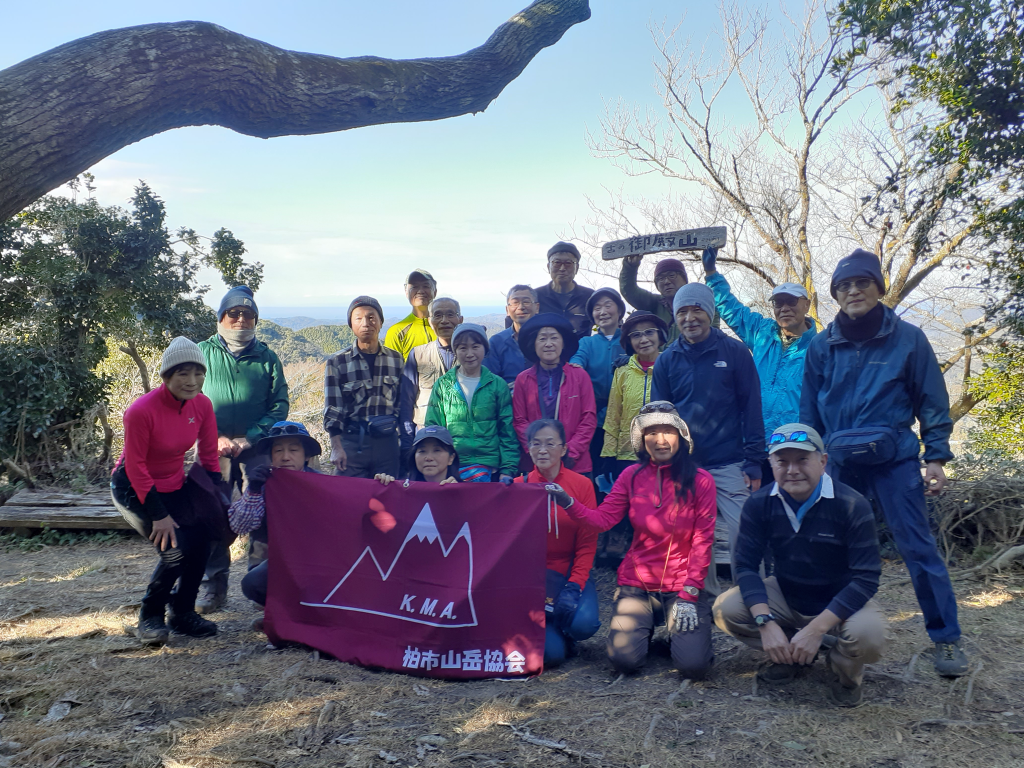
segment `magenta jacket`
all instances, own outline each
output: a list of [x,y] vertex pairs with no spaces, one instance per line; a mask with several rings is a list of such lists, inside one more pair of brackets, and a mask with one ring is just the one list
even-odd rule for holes
[[[592,383],[588,373],[583,369],[567,363],[563,367],[563,375],[556,408],[556,418],[563,424],[567,437],[568,456],[574,460],[573,471],[581,474],[593,471],[589,447],[597,426],[596,404]],[[537,366],[533,365],[516,376],[513,392],[513,424],[524,452],[526,452],[526,430],[532,422],[543,417],[537,380]],[[524,466],[533,468],[527,452]]]

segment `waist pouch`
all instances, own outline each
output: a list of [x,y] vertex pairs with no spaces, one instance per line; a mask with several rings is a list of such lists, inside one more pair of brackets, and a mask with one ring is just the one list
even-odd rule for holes
[[830,458],[840,465],[873,466],[892,462],[896,457],[899,431],[890,427],[879,426],[877,427],[862,427],[838,431],[832,434],[826,448]]
[[367,422],[369,435],[373,438],[381,438],[396,437],[398,434],[398,420],[396,416],[392,415],[382,415],[369,418]]

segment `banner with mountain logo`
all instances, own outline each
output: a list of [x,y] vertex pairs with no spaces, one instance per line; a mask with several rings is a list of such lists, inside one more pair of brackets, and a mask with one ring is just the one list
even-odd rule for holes
[[272,642],[299,642],[348,662],[429,677],[461,679],[522,676],[540,673],[543,661],[547,499],[541,485],[474,483],[451,485],[396,481],[385,487],[376,481],[278,470],[265,485],[270,552],[265,629]]

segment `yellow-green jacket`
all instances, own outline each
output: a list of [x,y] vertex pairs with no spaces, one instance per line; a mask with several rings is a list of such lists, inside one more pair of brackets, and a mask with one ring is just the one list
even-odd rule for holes
[[634,354],[629,359],[628,363],[616,369],[614,373],[604,425],[604,446],[600,456],[630,461],[636,460],[636,456],[632,449],[630,431],[632,421],[642,406],[651,400],[651,389],[653,378],[653,365],[645,372]]

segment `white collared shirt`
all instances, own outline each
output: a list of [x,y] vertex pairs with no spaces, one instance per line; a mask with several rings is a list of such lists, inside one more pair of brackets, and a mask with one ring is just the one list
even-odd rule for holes
[[[775,482],[769,495],[779,497],[795,532],[799,532],[802,521],[798,520],[795,512],[787,503],[785,497],[781,494],[779,484]],[[834,492],[834,486],[831,477],[827,473],[822,476],[821,485],[821,491],[815,505],[821,498],[832,499],[835,497]]]

